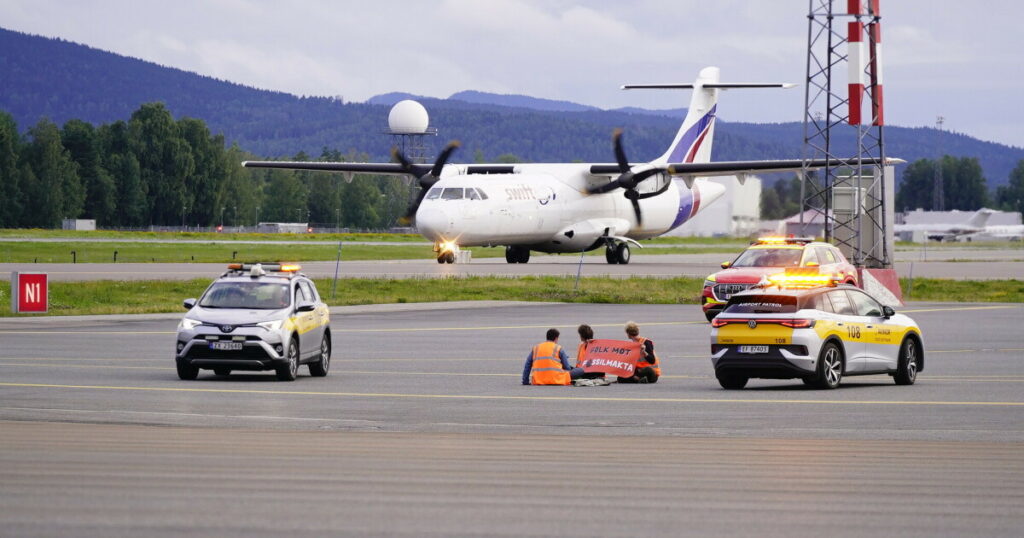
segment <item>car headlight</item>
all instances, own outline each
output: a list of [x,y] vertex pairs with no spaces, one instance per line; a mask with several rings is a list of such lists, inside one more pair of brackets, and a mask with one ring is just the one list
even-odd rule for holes
[[703,284],[703,287],[707,288],[708,287],[712,287],[717,283],[711,280],[705,280]]
[[197,326],[202,324],[202,322],[198,320],[187,318],[183,318],[179,325],[178,330],[192,330]]
[[270,321],[258,323],[256,325],[268,331],[278,331],[282,326],[285,320],[276,320],[274,321]]

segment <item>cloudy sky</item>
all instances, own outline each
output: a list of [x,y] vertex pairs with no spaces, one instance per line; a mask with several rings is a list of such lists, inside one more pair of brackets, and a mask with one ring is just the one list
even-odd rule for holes
[[[441,98],[466,89],[568,100],[604,108],[627,106],[667,109],[686,105],[687,93],[619,90],[621,83],[690,82],[702,66],[719,65],[724,82],[778,81],[802,83],[805,76],[808,1],[804,0],[405,0],[174,0],[0,0],[0,27],[63,39],[235,82],[302,95],[340,96],[347,101],[359,101],[394,90]],[[882,0],[886,118],[889,125],[934,126],[937,115],[945,116],[945,128],[987,140],[1024,147],[1024,114],[1020,105],[1024,84],[1019,26],[1024,15],[1024,4],[1014,0],[989,0],[977,6],[954,0]],[[718,116],[727,121],[800,121],[804,96],[802,86],[789,90],[736,90],[722,96]],[[837,11],[847,3],[835,0]]]

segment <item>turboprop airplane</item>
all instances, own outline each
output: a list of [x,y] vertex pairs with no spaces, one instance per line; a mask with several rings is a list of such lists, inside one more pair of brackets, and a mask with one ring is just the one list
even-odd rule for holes
[[[656,237],[684,224],[723,195],[724,187],[703,178],[714,176],[737,176],[742,181],[748,174],[802,170],[803,160],[710,162],[719,90],[742,88],[786,88],[793,84],[761,83],[720,83],[718,67],[706,67],[693,83],[625,85],[622,89],[694,89],[688,112],[677,134],[663,155],[648,163],[630,164],[623,149],[621,129],[612,136],[616,163],[539,163],[500,165],[452,164],[446,163],[459,143],[453,142],[442,151],[433,165],[411,163],[395,150],[396,163],[355,163],[246,161],[243,166],[342,172],[349,176],[357,173],[407,175],[415,178],[422,189],[403,217],[414,221],[419,232],[434,243],[438,263],[454,263],[459,248],[473,246],[505,246],[507,263],[528,263],[531,251],[558,253],[589,251],[604,246],[608,264],[628,264],[631,256],[630,244],[640,246],[639,240]],[[836,161],[813,160],[807,164],[814,169],[837,165]],[[876,163],[862,159],[864,165]]]

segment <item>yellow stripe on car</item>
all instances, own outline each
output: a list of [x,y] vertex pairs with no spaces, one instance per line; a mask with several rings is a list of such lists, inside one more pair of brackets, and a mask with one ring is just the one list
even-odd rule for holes
[[776,323],[759,323],[752,330],[748,325],[739,323],[731,323],[718,328],[717,338],[719,344],[763,344],[786,345],[791,344],[793,329]]

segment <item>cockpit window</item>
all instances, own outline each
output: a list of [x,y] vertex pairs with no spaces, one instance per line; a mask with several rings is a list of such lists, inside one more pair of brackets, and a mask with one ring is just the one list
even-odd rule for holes
[[442,189],[438,187],[436,188],[431,188],[428,192],[426,199],[431,200],[439,198],[441,194]]
[[472,200],[479,200],[481,199],[480,195],[477,190],[478,189],[472,188],[466,188],[466,198]]
[[463,199],[464,195],[464,188],[445,188],[441,197],[444,200],[458,200]]
[[488,199],[488,197],[485,192],[481,189],[477,188],[479,189],[476,189],[479,194],[481,199],[486,200]]

